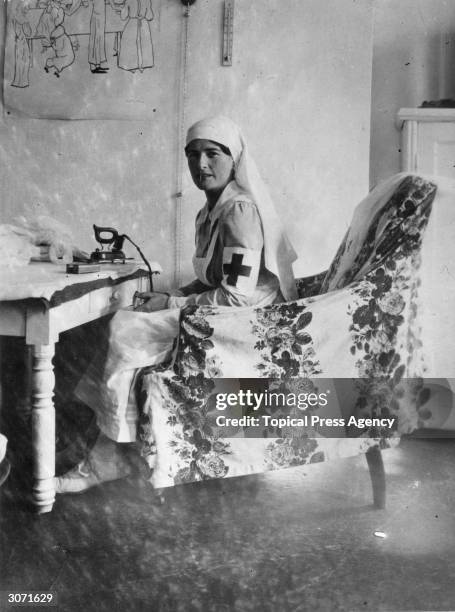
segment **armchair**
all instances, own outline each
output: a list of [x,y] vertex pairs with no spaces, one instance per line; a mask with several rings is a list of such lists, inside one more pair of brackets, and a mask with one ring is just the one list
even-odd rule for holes
[[[374,189],[355,210],[353,220],[327,272],[297,281],[299,300],[258,308],[186,307],[181,312],[179,337],[172,366],[165,370],[144,372],[139,396],[141,449],[152,470],[151,482],[158,488],[186,482],[242,475],[366,453],[373,486],[374,506],[385,507],[385,480],[381,449],[397,444],[402,433],[409,433],[435,419],[450,427],[454,419],[452,407],[441,417],[437,417],[438,405],[431,406],[431,391],[423,377],[450,376],[454,360],[450,342],[436,348],[443,360],[436,358],[435,338],[440,343],[452,327],[451,308],[455,303],[455,284],[441,269],[451,274],[455,259],[441,245],[452,247],[447,227],[455,227],[454,188],[439,179],[430,180],[416,175],[398,174]],[[283,393],[280,407],[268,407],[264,414],[302,416],[302,410],[295,405],[295,396],[322,393],[330,400],[307,406],[306,415],[316,418],[303,426],[264,421],[257,427],[219,425],[218,394],[249,389]],[[443,371],[439,369],[446,359],[449,365]],[[294,397],[294,405],[288,405],[287,397]],[[233,412],[240,415],[238,401]]]

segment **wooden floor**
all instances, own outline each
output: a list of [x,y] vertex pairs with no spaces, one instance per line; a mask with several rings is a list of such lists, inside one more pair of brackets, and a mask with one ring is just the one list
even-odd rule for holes
[[455,441],[414,439],[384,453],[388,482],[387,510],[372,510],[369,474],[363,457],[255,476],[176,487],[167,491],[162,504],[147,483],[134,478],[104,485],[83,495],[59,497],[53,513],[37,517],[29,512],[21,500],[22,478],[14,472],[1,491],[1,591],[55,591],[61,611],[117,610],[180,611],[262,611],[455,610]]

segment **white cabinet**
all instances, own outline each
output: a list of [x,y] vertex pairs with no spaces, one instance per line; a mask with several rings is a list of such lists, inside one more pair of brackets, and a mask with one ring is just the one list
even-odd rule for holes
[[398,114],[398,125],[402,132],[401,141],[401,170],[406,171],[421,172],[427,174],[446,176],[455,178],[455,109],[437,108],[402,108]]

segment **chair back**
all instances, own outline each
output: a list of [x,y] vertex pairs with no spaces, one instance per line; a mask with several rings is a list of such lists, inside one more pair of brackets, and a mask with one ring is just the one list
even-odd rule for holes
[[379,267],[388,263],[393,266],[398,254],[402,256],[408,255],[420,247],[422,235],[426,227],[437,188],[433,182],[416,175],[407,175],[399,174],[378,186],[356,208],[349,228],[329,268],[321,286],[320,293],[324,293],[345,287],[354,282],[359,281]]

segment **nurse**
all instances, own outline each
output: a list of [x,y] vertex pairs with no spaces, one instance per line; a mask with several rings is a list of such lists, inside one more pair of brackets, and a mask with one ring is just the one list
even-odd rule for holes
[[149,292],[141,294],[145,304],[134,311],[121,311],[113,317],[110,328],[110,344],[105,366],[101,372],[94,363],[77,389],[77,396],[95,411],[100,432],[97,441],[85,460],[70,472],[56,480],[57,493],[79,492],[106,481],[124,477],[131,471],[119,443],[135,442],[138,412],[132,389],[140,368],[161,363],[170,357],[174,340],[177,335],[180,308],[192,304],[233,307],[262,306],[296,298],[296,291],[292,265],[296,255],[286,236],[267,189],[250,154],[239,127],[226,117],[218,116],[199,121],[188,130],[185,151],[191,176],[196,186],[205,193],[206,201],[196,218],[193,265],[196,278],[189,284],[166,294]]

